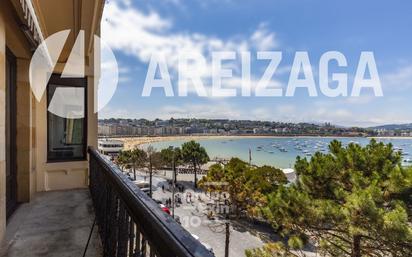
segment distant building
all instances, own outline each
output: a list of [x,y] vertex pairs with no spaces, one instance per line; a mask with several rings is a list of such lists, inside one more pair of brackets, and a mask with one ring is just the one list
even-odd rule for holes
[[289,168],[285,168],[287,169],[282,169],[283,172],[287,178],[290,183],[294,183],[295,182],[297,178],[296,173],[294,170],[295,169]]
[[162,136],[183,135],[187,134],[198,135],[204,134],[213,135],[242,135],[246,134],[267,135],[320,135],[343,136],[401,136],[411,136],[411,130],[395,130],[388,131],[384,129],[377,130],[357,128],[348,128],[336,127],[328,123],[320,125],[308,123],[289,123],[262,121],[240,120],[177,119],[163,120],[157,119],[153,121],[142,119],[137,120],[125,119],[110,119],[99,121],[99,125],[98,132],[100,136]]
[[124,145],[123,141],[118,140],[114,140],[102,139],[98,141],[98,149],[102,154],[107,155],[113,157],[117,157],[120,151],[122,151],[124,147]]

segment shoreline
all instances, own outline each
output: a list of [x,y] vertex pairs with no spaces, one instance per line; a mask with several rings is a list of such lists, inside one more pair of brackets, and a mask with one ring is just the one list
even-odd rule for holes
[[[355,138],[357,137],[343,136],[284,136],[262,135],[184,135],[180,136],[132,136],[128,137],[122,136],[106,137],[112,139],[123,141],[126,150],[139,146],[146,144],[169,141],[181,140],[185,141],[196,140],[228,139],[256,138],[321,138]],[[363,137],[370,139],[401,139],[412,140],[412,137],[403,137],[397,136],[391,137],[387,137]]]

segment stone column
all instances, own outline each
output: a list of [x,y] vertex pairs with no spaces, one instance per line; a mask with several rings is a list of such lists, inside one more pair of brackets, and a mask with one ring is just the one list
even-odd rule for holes
[[16,93],[17,97],[17,107],[16,105],[17,113],[17,125],[16,127],[17,131],[16,135],[17,147],[17,181],[18,185],[17,190],[17,194],[18,202],[27,202],[30,200],[31,192],[30,188],[31,174],[32,169],[30,164],[31,158],[31,119],[30,115],[31,109],[31,91],[29,83],[29,60],[18,58],[17,61],[17,89]]
[[6,92],[5,78],[6,60],[6,54],[5,21],[2,13],[0,10],[0,243],[3,239],[5,234],[6,226],[6,176],[5,153],[6,147],[5,132],[6,112],[5,114],[6,104],[6,98],[5,100]]

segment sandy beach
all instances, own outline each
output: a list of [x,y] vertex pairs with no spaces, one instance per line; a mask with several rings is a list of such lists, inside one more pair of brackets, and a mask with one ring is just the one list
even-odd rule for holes
[[281,138],[277,136],[246,136],[248,135],[242,136],[219,135],[186,135],[184,136],[166,136],[162,137],[158,136],[154,137],[110,137],[113,139],[120,140],[124,142],[124,148],[127,150],[132,149],[136,147],[141,145],[164,141],[169,141],[182,140],[186,141],[203,139],[227,139],[250,138]]
[[[152,137],[148,136],[124,137],[110,137],[113,139],[120,140],[124,142],[124,147],[126,150],[131,149],[144,144],[157,143],[155,142],[168,141],[182,140],[186,141],[195,140],[203,139],[201,140],[214,139],[227,139],[250,138],[284,138],[288,136],[282,136],[248,135],[185,135],[183,136],[156,136]],[[369,139],[408,139],[412,140],[412,137],[366,137]],[[289,137],[306,138],[316,138],[316,136],[291,136]],[[345,136],[340,138],[346,138]]]
[[373,139],[400,139],[411,140],[412,138],[412,137],[407,137],[395,136],[389,137],[391,136],[381,136],[377,137],[368,137],[366,138]]

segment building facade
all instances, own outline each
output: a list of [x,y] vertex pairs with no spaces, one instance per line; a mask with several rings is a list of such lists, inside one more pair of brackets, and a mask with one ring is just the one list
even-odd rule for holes
[[[104,4],[104,0],[0,0],[0,242],[5,234],[7,220],[20,203],[31,201],[37,192],[88,187],[88,163],[86,150],[88,146],[97,146],[97,115],[94,111],[94,57],[93,37],[100,34],[100,22]],[[37,99],[30,88],[30,64],[34,51],[42,41],[51,35],[62,30],[71,30],[69,34],[49,82],[41,98]],[[58,88],[78,87],[83,93],[84,107],[84,117],[79,119],[62,118],[49,112],[48,106]],[[61,74],[69,57],[73,46],[80,31],[84,31],[84,50],[85,76],[81,78],[61,78]]]

